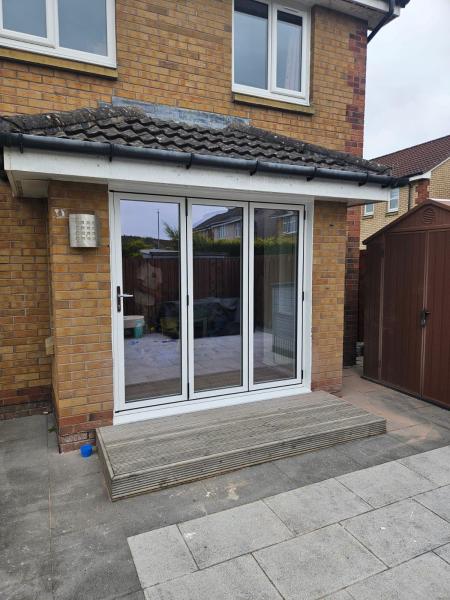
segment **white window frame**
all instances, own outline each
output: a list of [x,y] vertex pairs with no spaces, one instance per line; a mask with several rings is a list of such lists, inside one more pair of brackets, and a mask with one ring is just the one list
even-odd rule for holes
[[59,45],[58,0],[45,0],[46,10],[47,37],[41,37],[5,29],[3,25],[3,0],[0,0],[0,46],[51,56],[72,60],[115,68],[116,62],[115,4],[115,0],[105,0],[106,4],[107,48],[108,54],[104,56],[92,53],[61,47]]
[[[232,92],[285,102],[309,106],[310,100],[310,61],[311,49],[310,45],[311,33],[311,25],[310,12],[304,8],[297,2],[288,0],[284,2],[277,2],[273,0],[256,0],[268,6],[268,68],[267,79],[268,83],[267,90],[241,84],[235,83],[234,72],[234,20],[235,10],[233,1],[232,54]],[[301,91],[289,90],[282,88],[277,88],[276,84],[277,20],[277,11],[287,12],[302,18],[302,45],[301,68]]]
[[363,216],[373,216],[374,214],[374,203],[369,203],[364,205]]
[[[400,197],[400,188],[394,188],[390,190],[390,195],[388,204],[388,208],[387,212],[390,213],[395,213],[399,211]],[[396,206],[392,207],[393,194],[395,194],[395,196]]]

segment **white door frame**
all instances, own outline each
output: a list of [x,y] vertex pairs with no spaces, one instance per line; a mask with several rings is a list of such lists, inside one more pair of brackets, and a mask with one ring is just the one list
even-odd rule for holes
[[[222,396],[248,391],[248,286],[245,281],[248,271],[248,203],[238,201],[189,198],[187,202],[186,220],[187,236],[187,265],[189,306],[188,307],[188,321],[189,391],[189,400]],[[241,311],[242,361],[241,365],[242,371],[242,385],[228,388],[222,388],[204,391],[196,392],[194,382],[194,309],[193,252],[193,234],[192,211],[193,205],[233,207],[239,207],[243,210],[242,233],[241,242],[242,246],[241,265],[241,297],[240,301]]]
[[298,228],[297,235],[298,243],[297,266],[297,320],[296,325],[297,329],[296,342],[296,377],[289,379],[277,381],[258,383],[255,384],[253,380],[253,363],[254,319],[254,311],[249,310],[249,390],[258,390],[302,384],[303,358],[302,348],[303,340],[303,331],[302,327],[303,319],[303,292],[304,284],[303,280],[304,262],[304,206],[300,205],[276,203],[271,204],[267,203],[250,203],[250,227],[249,236],[250,240],[249,249],[249,285],[250,289],[249,300],[249,306],[253,307],[255,302],[254,293],[254,212],[256,208],[283,210],[290,210],[298,212]]
[[[285,396],[307,393],[311,391],[312,299],[312,264],[313,242],[314,197],[292,195],[292,200],[285,194],[272,193],[268,194],[260,193],[258,203],[250,194],[247,201],[242,198],[232,200],[236,195],[233,190],[224,191],[220,196],[227,200],[218,200],[219,205],[229,202],[236,206],[240,201],[247,206],[251,203],[265,207],[276,208],[289,206],[296,210],[302,209],[305,215],[303,244],[299,244],[299,251],[303,256],[303,279],[299,279],[299,290],[303,280],[304,298],[302,310],[298,309],[298,319],[302,318],[299,329],[298,342],[301,346],[297,362],[299,370],[303,366],[303,379],[283,381],[280,386],[262,384],[262,388],[239,392],[234,389],[223,395],[219,395],[220,389],[207,396],[188,399],[187,389],[188,377],[187,360],[183,360],[183,395],[152,401],[134,402],[124,406],[123,321],[116,311],[116,290],[118,274],[122,283],[120,212],[117,212],[116,205],[122,199],[180,202],[180,234],[183,238],[184,247],[187,248],[187,233],[183,217],[188,196],[195,203],[201,203],[206,200],[204,195],[190,193],[185,196],[169,195],[174,189],[167,187],[167,195],[161,193],[150,185],[146,185],[147,194],[143,188],[137,189],[132,186],[126,186],[132,191],[117,191],[122,189],[118,186],[110,190],[109,218],[111,242],[111,286],[114,416],[112,421],[116,424],[186,413],[208,408],[213,408]],[[182,261],[181,291],[183,302],[187,297],[187,261]],[[182,356],[187,357],[187,324],[184,318],[184,340],[186,344]],[[208,198],[206,204],[213,203]],[[247,229],[249,237],[250,223]],[[187,315],[187,303],[184,309]]]
[[[129,193],[120,193],[112,192],[110,196],[111,273],[112,326],[114,403],[116,412],[123,412],[186,401],[188,397],[188,383],[187,360],[188,352],[187,337],[186,302],[187,295],[186,284],[187,279],[185,253],[186,243],[185,215],[185,198],[180,197],[162,196]],[[121,312],[117,311],[117,287],[120,286],[123,295],[128,290],[123,290],[120,204],[121,200],[138,201],[179,204],[180,250],[180,332],[181,354],[181,394],[164,398],[150,399],[125,403],[125,364],[123,316],[123,300],[121,300]]]

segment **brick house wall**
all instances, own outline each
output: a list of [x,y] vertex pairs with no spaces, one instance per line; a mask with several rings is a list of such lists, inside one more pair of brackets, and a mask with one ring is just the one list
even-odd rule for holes
[[432,172],[429,191],[431,199],[450,199],[450,158],[439,166],[435,168]]
[[[98,106],[99,101],[109,103],[115,97],[248,118],[252,125],[335,149],[362,155],[366,52],[366,22],[321,7],[312,9],[311,112],[294,105],[278,107],[271,101],[255,104],[238,103],[231,92],[231,0],[194,0],[186,4],[156,0],[150,4],[141,0],[116,0],[118,70],[102,68],[95,73],[79,72],[80,67],[65,60],[22,54],[18,61],[9,50],[0,48],[0,100],[3,114],[36,113]],[[59,438],[62,449],[72,449],[91,436],[96,426],[112,422],[111,323],[106,188],[52,183],[48,200],[14,199],[7,184],[0,183],[1,209],[12,223],[2,230],[1,255],[7,279],[0,292],[2,312],[0,379],[0,398],[10,415],[21,411],[16,407],[23,399],[23,410],[40,410],[40,402],[48,402],[53,381],[53,394],[60,422]],[[315,212],[313,336],[315,347],[313,359],[313,387],[335,391],[341,386],[343,305],[345,263],[355,265],[356,255],[353,241],[346,250],[345,208],[332,204],[318,203]],[[55,207],[75,211],[82,208],[102,215],[102,248],[82,255],[67,247],[67,218],[56,217]],[[56,345],[53,360],[45,354],[45,338],[52,333]],[[8,290],[13,271],[15,279],[12,300]],[[19,359],[23,372],[11,372]],[[359,237],[355,223],[352,238]],[[327,238],[333,228],[332,241]],[[23,336],[11,335],[14,330]]]

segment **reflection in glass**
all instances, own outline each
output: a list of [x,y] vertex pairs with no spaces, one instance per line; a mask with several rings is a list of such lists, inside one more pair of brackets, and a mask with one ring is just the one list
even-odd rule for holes
[[8,30],[46,38],[47,35],[46,16],[46,0],[4,0],[0,5],[3,5],[3,27]]
[[123,300],[124,314],[125,394],[126,402],[181,394],[180,290],[180,242],[179,235],[180,225],[179,204],[122,200],[121,204],[123,293],[132,294],[133,298],[127,298]]
[[268,5],[254,0],[235,0],[234,25],[234,79],[235,83],[262,89],[267,89],[268,66]]
[[194,363],[194,387],[196,392],[238,386],[242,385],[242,240],[243,208],[233,207],[194,205],[192,209],[193,235],[193,297]]
[[302,17],[278,10],[277,27],[277,87],[294,91],[301,91],[301,64],[302,42]]
[[108,52],[107,47],[107,31],[106,0],[62,0],[58,0],[59,42],[62,47],[91,53],[106,56]]
[[254,278],[253,377],[254,383],[273,382],[296,378],[297,364],[297,310],[298,284],[297,277],[299,213],[294,210],[255,208],[254,213]]

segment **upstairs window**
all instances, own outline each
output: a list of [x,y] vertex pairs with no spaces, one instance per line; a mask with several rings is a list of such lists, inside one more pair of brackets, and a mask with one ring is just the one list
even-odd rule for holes
[[0,45],[18,49],[110,66],[115,66],[115,37],[114,0],[0,0]]
[[304,104],[309,102],[309,13],[299,9],[297,2],[292,2],[287,6],[275,3],[270,0],[234,0],[233,47],[233,91]]
[[283,233],[286,234],[292,234],[297,233],[297,216],[295,215],[287,215],[283,217]]
[[388,205],[388,211],[389,213],[394,212],[398,212],[399,208],[399,200],[400,192],[399,188],[393,188],[390,193],[390,197]]
[[375,215],[374,214],[374,203],[364,204],[363,215],[363,216],[367,216],[366,217]]

